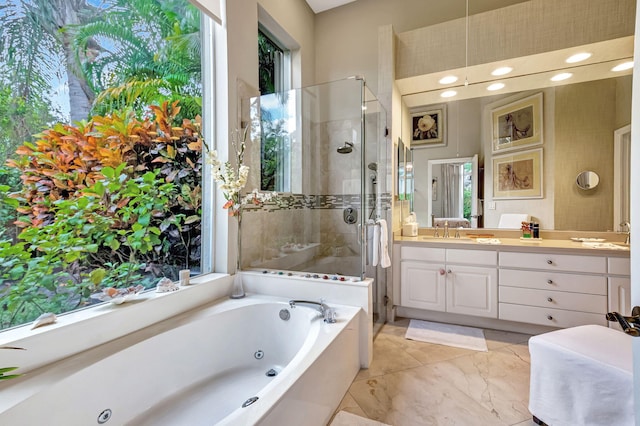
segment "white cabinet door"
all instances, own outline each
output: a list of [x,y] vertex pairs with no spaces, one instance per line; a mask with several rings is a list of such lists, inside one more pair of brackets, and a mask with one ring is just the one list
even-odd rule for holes
[[446,308],[447,312],[494,318],[498,318],[497,269],[490,268],[452,265],[447,268],[446,297],[447,304]]
[[[631,283],[629,277],[609,277],[608,281],[608,312],[617,312],[626,316],[631,316]],[[616,322],[609,322],[609,327],[612,328],[621,329],[620,325]]]
[[401,261],[401,306],[440,311],[444,311],[446,306],[445,301],[445,284],[446,274],[444,274],[444,265],[434,264],[415,261]]

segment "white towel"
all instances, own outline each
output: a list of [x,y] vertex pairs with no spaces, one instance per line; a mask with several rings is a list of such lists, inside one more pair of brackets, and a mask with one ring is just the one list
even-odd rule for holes
[[[391,263],[389,254],[388,239],[388,233],[386,220],[382,219],[377,220],[378,225],[380,235],[379,240],[380,241],[379,248],[380,267],[385,268],[390,267]],[[375,233],[374,235],[374,241],[375,239]]]
[[377,258],[377,249],[374,243],[374,231],[376,227],[374,220],[369,220],[367,223],[367,264],[372,266],[374,258],[378,259]]
[[381,236],[380,227],[377,223],[373,227],[373,232],[372,257],[371,266],[377,266],[379,262],[380,256],[380,240]]

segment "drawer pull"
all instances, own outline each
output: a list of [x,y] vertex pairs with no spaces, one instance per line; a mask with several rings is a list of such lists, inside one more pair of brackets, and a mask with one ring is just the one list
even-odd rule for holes
[[551,285],[552,283],[553,285],[553,280],[549,279],[547,280],[547,284]]
[[548,297],[547,300],[549,302],[553,302],[553,299],[550,297]]
[[548,261],[547,259],[547,264],[552,265],[553,263],[553,261],[549,259]]
[[547,315],[547,319],[550,321],[554,320],[552,319],[554,318],[550,315]]
[[439,274],[442,276],[445,275],[446,271],[444,269],[440,268],[439,270]]
[[452,273],[452,270],[448,269],[450,270],[447,270],[447,273],[450,274]]

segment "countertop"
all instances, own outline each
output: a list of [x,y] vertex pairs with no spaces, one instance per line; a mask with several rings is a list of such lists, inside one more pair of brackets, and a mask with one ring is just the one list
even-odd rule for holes
[[[506,251],[517,251],[555,253],[571,253],[583,255],[599,255],[621,257],[630,257],[630,246],[623,243],[626,235],[622,233],[602,232],[541,231],[541,238],[536,240],[530,239],[521,239],[519,231],[513,231],[482,229],[475,229],[461,232],[461,239],[452,238],[456,230],[450,231],[451,238],[442,238],[442,230],[439,231],[441,237],[433,238],[433,229],[420,229],[419,235],[415,237],[403,236],[394,233],[394,243],[414,245],[422,245],[429,247],[476,249]],[[605,239],[604,243],[582,242],[575,242],[570,238],[592,238]],[[489,242],[496,242],[496,239],[500,244],[489,244]],[[483,238],[475,237],[480,234]]]

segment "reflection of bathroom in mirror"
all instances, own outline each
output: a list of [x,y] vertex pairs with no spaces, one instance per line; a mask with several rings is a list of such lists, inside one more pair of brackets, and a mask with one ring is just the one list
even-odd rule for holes
[[425,226],[444,227],[445,223],[451,228],[478,228],[478,216],[477,212],[478,200],[477,196],[478,170],[478,156],[471,157],[442,159],[438,160],[428,160],[426,170],[427,174],[426,185],[422,185],[423,191],[415,191],[414,210],[424,211],[424,205],[426,201],[426,211],[431,213],[423,216],[420,223],[425,223]]
[[[396,54],[396,83],[402,99],[402,138],[409,138],[411,111],[447,102],[447,147],[413,148],[415,177],[415,211],[421,226],[431,226],[431,215],[444,217],[434,201],[429,211],[426,197],[432,183],[427,175],[429,161],[478,155],[481,174],[478,188],[480,227],[496,228],[502,213],[529,213],[544,229],[598,231],[618,231],[628,208],[629,173],[620,164],[628,163],[629,150],[615,146],[616,130],[629,125],[631,118],[632,69],[613,71],[615,66],[632,61],[634,21],[607,16],[598,16],[588,13],[581,17],[585,22],[574,22],[572,15],[554,17],[555,28],[589,28],[588,37],[566,31],[563,36],[551,40],[543,27],[551,25],[544,7],[547,2],[543,0],[529,4],[515,5],[501,13],[515,13],[520,8],[540,7],[532,17],[535,22],[526,24],[536,28],[534,41],[516,32],[516,26],[509,26],[510,36],[491,42],[491,32],[485,29],[494,18],[498,22],[506,16],[490,13],[469,17],[469,46],[463,37],[448,49],[472,52],[468,68],[463,61],[451,58],[448,68],[412,60],[413,55],[424,57],[443,53],[427,51],[438,49],[438,40],[454,36],[464,25],[464,18],[435,28],[427,27],[398,35],[400,52]],[[542,147],[542,198],[521,199],[493,198],[493,158],[498,155],[517,154]],[[542,93],[542,141],[530,146],[509,147],[501,152],[492,145],[492,120],[491,111]],[[592,171],[599,177],[596,189],[585,190],[578,187],[576,178],[582,171]],[[590,52],[592,57],[578,64],[566,64],[565,59],[580,51]],[[492,69],[507,65],[512,66],[512,73],[502,77],[490,76]],[[605,22],[617,30],[616,35],[606,34],[597,26]],[[458,81],[447,85],[437,82],[446,75],[458,75]],[[631,6],[627,0],[615,4],[607,1],[607,10]],[[550,81],[562,71],[571,74],[566,81]],[[487,91],[489,83],[502,83],[497,90]],[[452,98],[440,97],[446,91],[457,92]],[[426,48],[422,41],[432,40]]]

